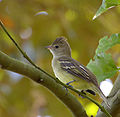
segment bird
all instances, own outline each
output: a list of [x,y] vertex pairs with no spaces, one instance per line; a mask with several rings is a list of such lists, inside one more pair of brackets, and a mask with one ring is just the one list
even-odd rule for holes
[[105,95],[103,93],[98,84],[96,76],[91,72],[88,68],[81,64],[79,62],[72,58],[71,53],[71,48],[65,37],[61,36],[62,37],[57,37],[52,44],[46,47],[48,49],[49,49],[53,56],[52,63],[52,68],[55,75],[59,80],[66,84],[71,86],[76,89],[82,91],[80,92],[84,92],[86,95],[85,91],[86,92],[90,93],[94,95],[97,93],[98,93],[101,98],[102,98],[106,105],[110,108],[110,106]]

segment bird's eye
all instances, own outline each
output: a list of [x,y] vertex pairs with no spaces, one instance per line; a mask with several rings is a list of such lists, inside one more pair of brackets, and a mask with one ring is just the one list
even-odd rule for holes
[[59,48],[60,47],[56,45],[55,48]]

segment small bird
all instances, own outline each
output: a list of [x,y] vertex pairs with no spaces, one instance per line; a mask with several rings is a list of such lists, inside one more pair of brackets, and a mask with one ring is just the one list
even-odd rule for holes
[[96,91],[101,97],[108,107],[109,107],[109,105],[107,99],[101,90],[99,86],[95,75],[87,68],[83,65],[78,62],[79,61],[74,60],[71,56],[71,49],[69,44],[68,43],[66,38],[64,37],[59,37],[50,45],[46,47],[49,49],[53,56],[52,63],[52,67],[55,75],[58,79],[64,83],[69,84],[75,88],[83,92],[88,92],[94,95]]

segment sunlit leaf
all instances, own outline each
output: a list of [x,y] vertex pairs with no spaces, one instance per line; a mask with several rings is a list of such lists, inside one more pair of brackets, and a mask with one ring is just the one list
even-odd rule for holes
[[94,57],[94,60],[91,59],[87,66],[96,76],[98,80],[98,82],[100,82],[108,78],[110,78],[115,75],[115,74],[118,70],[115,64],[115,63],[112,58],[111,54],[106,54],[105,52],[113,46],[117,44],[120,44],[120,34],[113,34],[109,39],[108,36],[106,36],[101,39],[100,39],[98,47],[96,50],[96,53]]
[[109,9],[116,6],[120,5],[120,0],[103,0],[102,3],[102,4],[96,13],[93,18],[93,20],[96,18]]

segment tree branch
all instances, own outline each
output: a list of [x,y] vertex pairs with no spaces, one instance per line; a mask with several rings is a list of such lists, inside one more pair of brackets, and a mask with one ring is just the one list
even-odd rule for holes
[[19,61],[12,58],[5,54],[1,52],[0,53],[0,65],[2,69],[8,70],[24,75],[38,83],[41,84],[46,87],[51,91],[66,105],[73,113],[75,117],[87,117],[87,115],[84,109],[77,99],[71,94],[68,92],[66,92],[66,89],[58,83],[56,83],[56,81],[52,78],[46,74],[41,71],[30,65]]
[[[111,107],[110,111],[107,107],[106,108],[104,101],[102,105],[104,105],[105,109],[109,111],[108,112],[113,116],[116,117],[120,116],[120,74],[119,74],[115,82],[110,94],[109,93],[108,100]],[[97,116],[95,117],[106,117],[104,113],[99,110]]]

